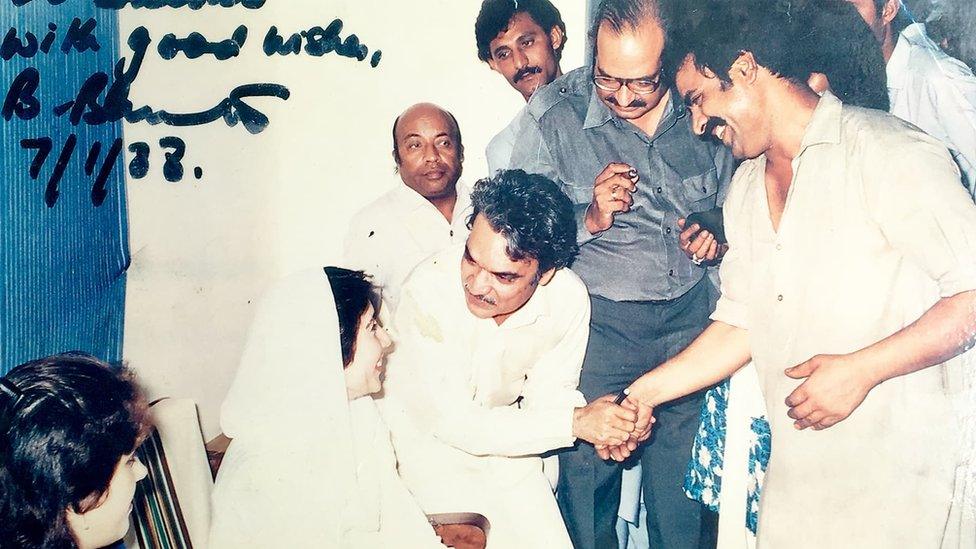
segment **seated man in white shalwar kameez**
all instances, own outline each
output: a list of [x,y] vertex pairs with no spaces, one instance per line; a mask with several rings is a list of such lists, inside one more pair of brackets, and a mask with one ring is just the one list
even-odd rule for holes
[[[572,547],[549,485],[543,474],[539,454],[572,445],[578,438],[597,444],[621,444],[640,437],[649,426],[637,424],[637,411],[616,405],[612,394],[587,405],[577,387],[587,339],[590,301],[583,283],[567,267],[576,252],[576,230],[571,203],[553,182],[515,169],[479,182],[472,194],[471,233],[465,245],[446,249],[418,266],[403,287],[393,323],[399,334],[382,405],[393,435],[401,476],[425,512],[472,511],[485,515],[491,523],[489,548]],[[645,424],[650,414],[641,414]]]

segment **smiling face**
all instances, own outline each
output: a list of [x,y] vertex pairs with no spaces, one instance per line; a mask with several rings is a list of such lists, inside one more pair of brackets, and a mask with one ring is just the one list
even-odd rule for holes
[[422,196],[432,201],[450,196],[456,192],[456,183],[461,174],[463,158],[463,149],[460,144],[459,132],[449,114],[434,105],[428,104],[419,104],[410,108],[402,114],[396,124],[395,137],[396,147],[395,156],[400,176],[404,183]]
[[128,519],[137,482],[145,477],[147,473],[145,466],[131,453],[120,458],[108,487],[94,507],[82,513],[77,513],[69,507],[66,514],[69,527],[77,542],[80,549],[99,548],[112,544],[125,536],[129,525]]
[[528,13],[519,12],[512,16],[507,28],[498,34],[489,44],[490,57],[487,62],[492,69],[502,75],[523,97],[527,101],[539,86],[547,84],[559,76],[561,72],[556,52],[562,44],[563,34],[558,25],[547,31],[539,26]]
[[359,320],[353,358],[344,370],[345,382],[347,389],[347,394],[350,401],[360,397],[376,393],[382,389],[382,376],[385,370],[385,358],[393,344],[384,327],[380,326],[375,316],[374,307],[370,304]]
[[546,285],[554,274],[555,270],[551,269],[539,276],[537,259],[527,258],[516,261],[511,259],[506,251],[507,241],[504,235],[494,230],[483,214],[478,214],[473,222],[460,267],[467,307],[472,314],[479,318],[493,318],[499,325],[527,303],[539,284]]
[[[605,22],[601,24],[598,30],[596,42],[596,57],[594,65],[594,76],[598,76],[632,80],[657,81],[661,76],[661,56],[664,45],[665,36],[659,22],[649,18],[637,28],[624,27],[619,34]],[[646,115],[659,104],[668,89],[664,86],[659,86],[657,90],[645,95],[634,94],[627,86],[622,86],[616,91],[607,91],[595,86],[595,91],[603,102],[621,119],[635,121]]]
[[751,54],[742,54],[729,72],[732,84],[724,83],[710,71],[705,68],[705,75],[695,65],[691,56],[687,57],[681,65],[676,76],[676,88],[690,110],[692,125],[696,134],[715,138],[731,149],[733,156],[738,159],[755,158],[770,148],[771,138],[762,104],[758,102],[754,84],[756,67],[750,64]]

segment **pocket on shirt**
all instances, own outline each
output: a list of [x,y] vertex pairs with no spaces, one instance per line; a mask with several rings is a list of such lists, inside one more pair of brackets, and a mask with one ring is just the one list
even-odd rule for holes
[[712,168],[701,174],[684,178],[681,184],[681,189],[686,201],[688,213],[710,209],[716,207],[716,202],[718,190],[717,170]]

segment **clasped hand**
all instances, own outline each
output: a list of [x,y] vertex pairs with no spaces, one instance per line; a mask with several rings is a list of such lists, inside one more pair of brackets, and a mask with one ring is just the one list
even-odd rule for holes
[[638,445],[649,437],[654,420],[651,407],[629,397],[619,405],[615,403],[616,395],[610,394],[595,400],[584,407],[575,409],[573,425],[574,435],[593,444],[602,459],[613,459],[617,461],[623,461],[628,458]]

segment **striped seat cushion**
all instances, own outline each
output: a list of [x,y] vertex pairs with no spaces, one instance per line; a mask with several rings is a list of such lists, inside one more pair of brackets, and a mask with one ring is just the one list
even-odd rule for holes
[[191,549],[192,545],[180,507],[159,434],[154,430],[137,451],[138,456],[148,469],[147,477],[137,484],[134,500],[132,520],[137,540],[142,549]]

